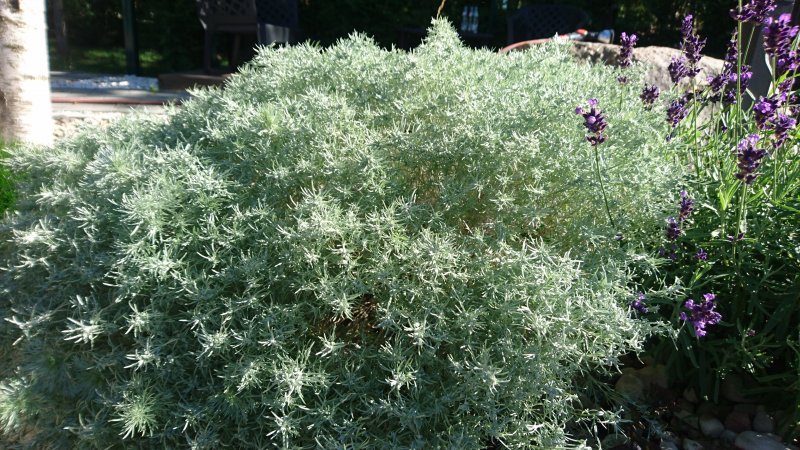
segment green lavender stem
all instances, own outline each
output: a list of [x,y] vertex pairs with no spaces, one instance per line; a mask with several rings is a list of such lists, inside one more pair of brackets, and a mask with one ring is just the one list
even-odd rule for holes
[[600,160],[598,151],[597,146],[594,146],[595,163],[596,175],[600,186],[603,199],[604,200],[605,208],[610,224],[615,228],[615,224],[611,214],[603,181],[601,174],[600,167]]

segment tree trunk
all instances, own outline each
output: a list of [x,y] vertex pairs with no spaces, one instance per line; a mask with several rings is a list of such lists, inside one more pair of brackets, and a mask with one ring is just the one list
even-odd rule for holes
[[18,141],[48,145],[52,144],[53,132],[52,107],[50,100],[49,71],[45,18],[45,0],[0,0],[0,137],[6,141]]

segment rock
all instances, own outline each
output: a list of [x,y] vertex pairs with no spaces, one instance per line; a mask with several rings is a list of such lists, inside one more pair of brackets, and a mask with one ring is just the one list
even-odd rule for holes
[[717,409],[717,405],[709,401],[704,401],[698,405],[695,411],[697,415],[701,416],[702,415],[716,415]]
[[699,400],[696,393],[694,389],[690,387],[687,387],[683,392],[683,398],[690,402],[694,403],[698,403],[700,401]]
[[675,443],[671,441],[662,441],[659,445],[659,450],[680,450],[679,446]]
[[663,389],[668,389],[668,380],[666,366],[662,364],[653,366],[646,366],[638,371],[638,376],[644,381],[649,384],[657,386]]
[[645,386],[643,381],[637,377],[631,374],[623,374],[617,381],[615,385],[616,392],[628,399],[636,401],[640,401],[644,399]]
[[681,398],[676,402],[676,409],[678,410],[682,410],[694,413],[696,412],[695,404],[691,403],[685,399]]
[[749,415],[746,412],[733,410],[729,413],[726,418],[724,422],[725,428],[733,431],[739,433],[750,430],[751,423]]
[[735,403],[747,403],[748,401],[747,397],[743,395],[744,387],[744,383],[741,377],[735,374],[730,374],[722,381],[721,388],[721,393],[723,398]]
[[685,424],[694,429],[699,429],[699,421],[697,416],[688,411],[682,410],[678,410],[673,414],[677,417]]
[[615,434],[611,434],[603,438],[601,442],[602,448],[608,448],[608,449],[616,447],[623,446],[627,445],[629,441],[625,435],[621,434]]
[[757,433],[753,431],[745,431],[738,435],[735,441],[736,448],[743,450],[787,450],[789,447],[763,434]]
[[764,411],[757,411],[754,416],[752,422],[752,430],[761,433],[771,433],[774,431],[775,423],[774,419]]
[[730,430],[724,430],[719,437],[720,442],[728,446],[732,446],[736,439],[739,434],[735,432]]
[[677,445],[678,444],[680,443],[680,438],[678,435],[671,431],[664,431],[661,435],[661,439],[662,441],[671,442]]
[[708,415],[698,416],[699,425],[700,429],[705,436],[712,438],[717,438],[725,431],[725,427],[721,421],[715,417]]
[[698,442],[691,439],[685,438],[683,440],[683,450],[702,450],[704,449],[703,445]]
[[[645,75],[645,81],[649,84],[655,84],[663,91],[669,90],[672,84],[669,74],[668,67],[673,56],[681,56],[681,50],[667,47],[650,46],[635,48],[633,55],[634,61],[641,62],[647,66],[647,71]],[[572,42],[571,52],[577,59],[595,63],[616,64],[620,46],[609,44],[582,42]],[[700,74],[695,77],[695,81],[702,85],[706,83],[707,77],[715,75],[722,71],[723,61],[715,58],[704,56],[699,62]],[[690,84],[690,80],[683,80],[684,88]]]
[[748,414],[752,418],[756,413],[758,408],[757,405],[750,403],[742,403],[734,405],[733,410],[743,412]]

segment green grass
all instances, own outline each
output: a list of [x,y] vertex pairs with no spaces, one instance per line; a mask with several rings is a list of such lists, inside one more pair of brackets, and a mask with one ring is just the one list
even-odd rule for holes
[[[126,60],[124,48],[91,48],[71,47],[68,56],[65,58],[58,54],[54,45],[50,45],[50,65],[52,70],[61,71],[72,71],[113,74],[126,72]],[[173,70],[169,64],[165,63],[163,55],[154,50],[148,49],[139,51],[140,65],[140,74],[145,75],[155,75]]]
[[16,194],[12,172],[5,167],[2,162],[9,154],[5,151],[8,147],[4,142],[0,141],[0,215],[13,206],[16,199]]

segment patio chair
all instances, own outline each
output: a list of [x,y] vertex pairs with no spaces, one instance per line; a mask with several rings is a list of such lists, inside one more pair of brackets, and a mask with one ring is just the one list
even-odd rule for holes
[[196,0],[198,17],[204,29],[204,70],[211,73],[214,48],[214,38],[216,33],[229,33],[234,35],[230,58],[230,68],[234,70],[238,62],[242,35],[255,35],[259,45],[268,45],[274,43],[290,43],[297,40],[298,30],[298,0]]
[[573,32],[588,25],[590,19],[587,13],[581,9],[569,5],[539,4],[525,7],[518,10],[509,16],[507,22],[508,44],[535,39],[550,38],[557,34],[563,34]]

